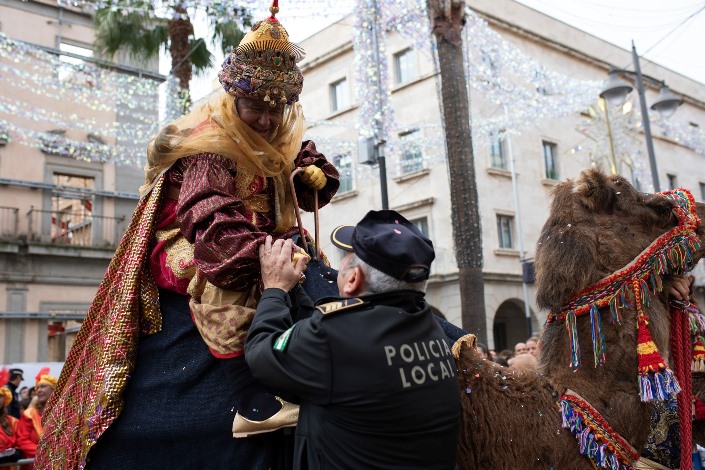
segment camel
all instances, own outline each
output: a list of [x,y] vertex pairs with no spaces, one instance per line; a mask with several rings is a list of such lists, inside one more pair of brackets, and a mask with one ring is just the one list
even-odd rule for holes
[[[621,323],[613,323],[611,309],[601,308],[593,321],[586,315],[575,318],[578,343],[576,359],[583,353],[579,368],[571,367],[571,341],[565,321],[548,322],[543,332],[538,372],[518,373],[481,359],[474,349],[474,335],[463,337],[453,346],[463,407],[458,462],[460,469],[593,469],[593,461],[581,454],[578,439],[562,425],[561,396],[569,390],[588,402],[623,440],[615,443],[622,459],[610,463],[609,468],[630,468],[647,440],[653,403],[641,400],[637,368],[637,309],[629,306],[620,307]],[[558,312],[578,293],[627,266],[659,237],[678,224],[673,202],[662,194],[641,194],[621,176],[607,176],[595,168],[583,171],[575,181],[568,180],[555,187],[550,215],[543,228],[536,251],[537,303],[540,308]],[[670,314],[665,294],[651,293],[651,304],[644,307],[653,341],[664,358],[668,358]],[[592,324],[599,319],[604,337],[604,359],[600,366],[593,361]],[[705,256],[705,228],[700,224],[693,235],[701,248],[692,247],[692,263]],[[697,203],[697,214],[705,218],[705,205]],[[676,274],[680,269],[672,266],[669,272]],[[659,276],[666,285],[669,276]],[[602,358],[599,349],[594,359]]]

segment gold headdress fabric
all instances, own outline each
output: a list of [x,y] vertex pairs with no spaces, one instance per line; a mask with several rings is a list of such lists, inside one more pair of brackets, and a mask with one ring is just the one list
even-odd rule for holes
[[13,398],[12,393],[8,388],[4,387],[0,387],[0,399],[2,399],[2,407],[4,408],[6,407],[12,402]]
[[56,377],[49,375],[44,375],[40,376],[35,385],[35,387],[40,386],[38,385],[44,384],[48,385],[53,388],[51,389],[56,389],[57,384],[58,380]]
[[226,92],[234,96],[247,97],[258,97],[274,106],[279,103],[291,104],[298,101],[303,85],[303,75],[296,64],[305,57],[305,53],[301,47],[289,41],[288,33],[275,16],[278,11],[278,2],[275,0],[271,8],[272,16],[253,24],[252,28],[245,36],[238,47],[230,53],[224,62],[218,76]]
[[202,153],[213,153],[232,159],[239,165],[246,165],[256,173],[273,179],[277,196],[276,213],[277,223],[276,232],[281,233],[293,226],[295,220],[293,205],[288,187],[288,179],[291,173],[294,161],[301,147],[305,121],[300,104],[296,103],[285,107],[283,119],[270,143],[265,140],[240,119],[235,108],[235,100],[227,94],[221,93],[198,110],[180,118],[164,128],[148,145],[148,159],[145,171],[145,184],[140,190],[142,197],[148,193],[159,175],[165,171],[179,158]]

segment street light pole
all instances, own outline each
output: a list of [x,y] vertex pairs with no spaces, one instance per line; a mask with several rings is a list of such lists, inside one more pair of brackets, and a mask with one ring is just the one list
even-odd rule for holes
[[[648,111],[645,95],[644,78],[641,72],[640,61],[633,40],[632,43],[632,58],[635,71],[612,68],[609,72],[610,79],[607,86],[599,95],[607,101],[613,104],[622,102],[633,87],[619,78],[619,74],[635,75],[635,81],[639,97],[642,120],[653,183],[655,193],[660,191],[660,186]],[[652,104],[651,109],[656,110],[665,117],[669,116],[683,103],[683,99],[670,91],[663,81],[649,79],[653,82],[660,84],[659,96],[656,101]]]
[[[532,330],[531,313],[527,283],[523,273],[525,260],[524,239],[522,224],[522,220],[520,206],[520,200],[516,175],[515,161],[512,144],[512,140],[510,134],[506,132],[505,139],[509,160],[512,184],[514,201],[518,233],[520,261],[522,268],[522,286],[524,305],[526,324],[528,333],[527,338],[532,337]],[[508,120],[509,115],[508,111],[508,107],[504,105],[505,118]]]
[[386,169],[385,146],[383,123],[381,120],[382,112],[382,98],[383,86],[380,69],[381,69],[381,62],[380,51],[378,42],[379,22],[379,8],[376,0],[372,0],[373,10],[373,18],[372,25],[373,45],[377,70],[377,91],[376,102],[378,114],[380,116],[375,129],[375,137],[374,148],[376,155],[376,162],[379,166],[381,191],[381,195],[382,209],[385,210],[389,209]]
[[640,61],[633,40],[632,42],[632,54],[633,62],[636,74],[636,84],[639,97],[642,121],[646,142],[647,150],[654,189],[654,192],[660,192],[660,185],[651,131],[647,103],[646,103],[643,79],[640,66]]

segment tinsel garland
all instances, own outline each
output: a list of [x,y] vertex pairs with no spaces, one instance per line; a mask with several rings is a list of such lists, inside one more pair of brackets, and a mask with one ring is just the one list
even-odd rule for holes
[[562,420],[562,427],[569,430],[579,442],[579,452],[592,460],[596,467],[614,470],[631,470],[634,464],[639,457],[639,453],[611,427],[598,411],[586,401],[572,391],[569,390],[561,396],[560,405]]
[[[463,33],[467,62],[468,82],[477,93],[497,105],[510,105],[510,115],[473,116],[474,143],[479,154],[491,135],[519,131],[541,120],[572,115],[588,106],[604,84],[604,80],[585,80],[550,70],[492,29],[477,13],[467,9],[467,23]],[[434,50],[425,0],[378,0],[375,7],[370,0],[288,0],[287,18],[336,18],[354,12],[356,16],[353,31],[356,54],[356,67],[353,102],[360,103],[358,126],[360,135],[369,136],[377,123],[383,123],[387,142],[388,171],[391,178],[404,174],[403,156],[406,144],[401,142],[398,135],[403,129],[393,123],[394,113],[390,98],[387,57],[384,51],[386,33],[395,32],[409,40],[414,48],[432,58]],[[74,65],[63,62],[57,57],[25,44],[19,46],[0,46],[0,55],[8,59],[0,78],[15,87],[30,87],[37,93],[48,98],[77,103],[90,109],[114,112],[123,117],[118,124],[88,131],[108,138],[114,135],[130,135],[133,141],[141,144],[140,150],[113,148],[113,158],[118,163],[142,165],[139,153],[159,126],[179,116],[172,115],[155,120],[153,98],[154,86],[151,80],[113,72],[90,64]],[[262,16],[269,2],[256,3],[246,0],[170,0],[166,1],[122,0],[58,0],[59,6],[92,9],[108,8],[126,15],[136,13],[146,17],[171,18],[193,16],[196,10],[203,11],[212,22],[242,21],[244,11],[254,18]],[[440,123],[435,123],[432,130],[415,133],[412,144],[420,148],[418,166],[428,168],[445,162],[444,139]],[[703,131],[689,129],[680,131],[677,124],[669,123],[680,142],[700,153],[705,152]],[[378,42],[382,49],[382,61],[378,64],[371,49],[371,14],[373,7],[377,9]],[[169,113],[181,108],[179,93],[168,86]],[[64,83],[46,70],[65,69],[76,76]],[[21,128],[17,133],[25,136],[23,143],[41,146],[28,138],[33,133]],[[372,174],[356,164],[355,171],[358,175]],[[381,76],[382,89],[378,91],[372,81]],[[352,139],[336,139],[338,144],[348,142]],[[38,118],[51,113],[37,112]],[[29,106],[22,114],[31,114]]]
[[628,265],[599,282],[575,294],[567,304],[558,311],[548,312],[547,323],[565,321],[571,347],[571,367],[580,367],[580,347],[577,328],[577,317],[590,314],[593,354],[595,366],[602,364],[606,360],[604,338],[600,316],[600,309],[609,307],[613,323],[620,325],[622,321],[621,309],[634,307],[637,311],[639,374],[640,394],[643,401],[675,395],[680,389],[673,375],[658,351],[647,327],[649,318],[643,308],[650,306],[651,296],[662,291],[664,276],[685,273],[694,267],[693,253],[701,247],[695,231],[701,222],[696,213],[695,202],[691,193],[684,188],[660,193],[672,202],[678,221],[677,225],[658,238]]
[[386,31],[379,3],[373,0],[357,0],[356,5],[355,25],[353,33],[353,47],[355,51],[355,74],[358,84],[356,91],[360,106],[358,125],[359,134],[365,138],[374,137],[378,140],[387,140],[390,134],[390,130],[395,127],[393,109],[390,102],[391,93],[389,86],[390,82],[386,49]]

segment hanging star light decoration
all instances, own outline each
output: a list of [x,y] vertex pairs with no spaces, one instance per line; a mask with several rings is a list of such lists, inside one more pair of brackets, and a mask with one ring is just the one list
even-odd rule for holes
[[590,163],[604,168],[614,175],[618,174],[629,177],[634,181],[644,182],[648,180],[648,174],[644,174],[644,155],[641,132],[641,117],[634,109],[632,101],[626,101],[623,105],[613,106],[601,98],[596,103],[587,107],[587,112],[583,114],[583,118],[575,129],[586,138],[570,151],[572,155],[587,154]]

